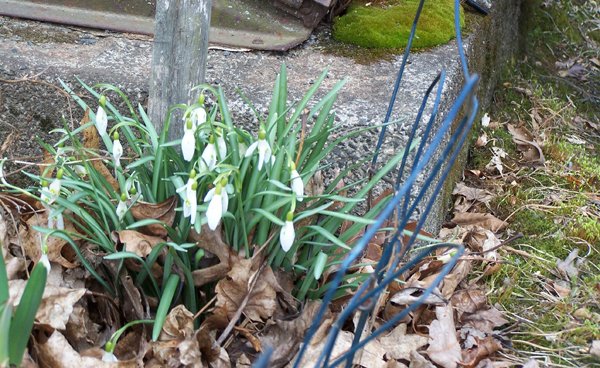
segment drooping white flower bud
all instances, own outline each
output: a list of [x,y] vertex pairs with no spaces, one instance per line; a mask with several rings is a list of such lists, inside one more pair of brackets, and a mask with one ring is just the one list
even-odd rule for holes
[[283,250],[286,252],[290,250],[294,242],[295,238],[295,232],[293,222],[293,211],[288,212],[286,217],[286,221],[284,225],[280,231],[280,244]]

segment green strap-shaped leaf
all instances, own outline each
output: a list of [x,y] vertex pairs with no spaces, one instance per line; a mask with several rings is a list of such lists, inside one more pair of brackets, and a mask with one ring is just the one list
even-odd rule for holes
[[6,302],[0,305],[0,367],[8,366],[9,358],[9,348],[10,332],[10,328],[12,313],[12,306]]
[[46,283],[47,275],[48,271],[42,263],[38,263],[34,268],[24,290],[10,327],[10,338],[9,351],[10,363],[15,365],[20,366],[34,323],[36,314],[41,302]]
[[168,279],[160,300],[160,301],[156,315],[155,322],[153,327],[152,338],[153,342],[157,340],[159,336],[165,321],[176,290],[180,280],[178,274],[171,274]]
[[[8,287],[8,280],[7,276],[6,267],[1,250],[0,253],[0,305],[5,303],[8,299],[9,298]],[[4,246],[3,245],[1,241],[0,242],[0,247]]]

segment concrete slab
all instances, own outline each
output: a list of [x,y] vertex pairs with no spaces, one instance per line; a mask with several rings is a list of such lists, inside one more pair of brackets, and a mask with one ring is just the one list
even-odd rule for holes
[[[149,37],[96,31],[0,17],[0,144],[13,132],[17,135],[10,151],[0,153],[11,158],[23,157],[35,161],[35,154],[40,152],[32,137],[47,139],[49,130],[62,125],[61,116],[70,124],[75,124],[83,113],[55,87],[59,78],[78,90],[73,76],[78,76],[87,83],[108,82],[119,86],[136,101],[145,105],[150,71],[152,42]],[[351,58],[332,54],[331,39],[328,27],[321,27],[308,41],[288,52],[237,52],[215,48],[209,52],[207,82],[224,86],[235,120],[249,124],[256,121],[251,110],[235,92],[239,88],[261,114],[267,110],[272,84],[282,62],[287,64],[290,89],[289,100],[297,100],[326,67],[330,73],[321,90],[323,94],[338,80],[348,77],[349,81],[340,94],[335,108],[339,122],[347,129],[382,123],[401,58],[401,54],[363,64]],[[488,104],[503,64],[510,58],[517,46],[518,24],[520,0],[494,0],[491,16],[475,18],[465,45],[472,69],[481,75],[479,94],[484,107]],[[440,70],[446,68],[448,75],[442,110],[442,116],[462,85],[455,42],[411,56],[393,117],[402,122],[391,127],[382,160],[402,148],[406,140],[406,129],[412,124],[425,89]],[[375,148],[377,130],[348,143],[335,153],[336,166],[356,161]],[[447,190],[439,199],[428,227],[433,230],[441,225],[450,194]],[[365,174],[360,169],[357,175]]]

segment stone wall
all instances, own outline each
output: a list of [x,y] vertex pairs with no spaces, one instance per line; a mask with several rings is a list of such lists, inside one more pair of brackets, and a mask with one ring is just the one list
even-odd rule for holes
[[[40,151],[34,137],[49,141],[54,140],[50,131],[63,125],[76,126],[82,116],[82,110],[60,90],[59,79],[76,89],[92,105],[96,105],[77,85],[76,76],[90,84],[104,82],[118,85],[137,103],[146,104],[151,58],[151,39],[145,36],[121,34],[0,17],[0,144],[7,142],[0,152],[2,156],[36,162]],[[290,90],[289,99],[297,101],[326,67],[330,73],[321,90],[322,95],[339,80],[348,76],[349,81],[340,94],[335,108],[338,121],[346,129],[382,123],[402,55],[397,55],[363,64],[349,57],[330,52],[331,39],[327,27],[321,27],[306,43],[288,52],[238,52],[230,50],[216,49],[210,51],[207,72],[207,82],[221,85],[227,93],[234,119],[256,130],[256,120],[250,107],[246,105],[236,91],[237,87],[249,99],[260,114],[267,110],[273,82],[282,62],[287,64]],[[517,45],[520,0],[495,0],[490,17],[470,16],[473,21],[465,41],[471,69],[481,75],[479,94],[484,110],[489,103],[503,65],[512,57]],[[455,42],[411,55],[395,108],[394,119],[401,123],[391,126],[382,159],[401,149],[406,141],[407,129],[412,123],[424,92],[441,68],[446,68],[448,77],[443,99],[442,116],[460,89],[463,80],[458,63]],[[334,168],[358,160],[373,150],[378,135],[374,129],[336,151]],[[460,178],[466,155],[461,160],[437,203],[428,226],[431,230],[438,228],[443,221],[454,182]],[[364,168],[356,172],[358,176],[367,174]]]

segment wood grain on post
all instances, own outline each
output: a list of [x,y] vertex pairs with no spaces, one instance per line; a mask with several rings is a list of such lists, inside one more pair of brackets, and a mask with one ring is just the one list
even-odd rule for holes
[[[198,96],[198,91],[190,91],[193,87],[204,82],[205,71],[208,51],[208,39],[212,0],[158,0],[156,6],[155,27],[151,78],[149,93],[149,115],[159,135],[164,125],[168,108],[174,104],[183,103],[192,103]],[[169,139],[182,138],[184,129],[183,122],[178,119],[173,119],[170,125]]]

